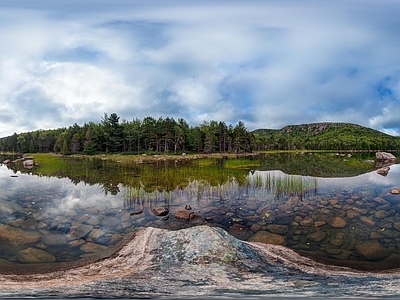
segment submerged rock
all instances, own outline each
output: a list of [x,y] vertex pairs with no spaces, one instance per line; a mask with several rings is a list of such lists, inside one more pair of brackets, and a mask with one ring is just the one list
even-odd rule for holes
[[0,224],[0,242],[2,245],[2,249],[4,246],[4,244],[8,244],[14,247],[19,248],[25,248],[36,243],[41,238],[41,234],[35,231],[24,230],[19,228],[16,228],[11,226]]
[[368,260],[373,261],[382,259],[390,255],[390,251],[384,247],[377,241],[367,241],[355,246],[355,248],[358,254],[362,257]]
[[45,245],[50,246],[55,246],[66,245],[67,243],[67,239],[66,234],[59,232],[53,232],[42,236],[41,239],[41,240]]
[[331,218],[327,219],[327,222],[331,227],[336,228],[342,228],[346,226],[347,224],[347,222],[341,217],[336,216],[336,217]]
[[323,231],[317,231],[307,235],[307,237],[306,238],[314,242],[320,242],[324,240],[327,236],[327,234]]
[[23,207],[20,205],[14,202],[2,201],[0,208],[0,216],[10,216],[15,213],[23,210]]
[[76,224],[78,225],[73,225],[70,229],[69,236],[73,238],[77,239],[81,238],[85,236],[89,233],[94,229],[94,226],[90,225],[80,224]]
[[372,227],[376,225],[376,222],[369,218],[365,216],[361,216],[363,217],[360,217],[360,221],[364,224],[368,226]]
[[164,216],[168,215],[169,211],[169,209],[164,207],[159,207],[161,208],[154,208],[151,210],[154,215],[157,216]]
[[267,244],[282,245],[286,245],[286,237],[276,234],[265,231],[259,231],[249,238],[250,243],[251,242],[258,242]]
[[17,253],[17,260],[23,263],[51,263],[56,261],[56,257],[51,254],[42,250],[33,248],[29,248],[22,250]]
[[190,213],[186,211],[181,210],[175,213],[175,218],[179,220],[190,220],[191,213],[190,215]]
[[83,244],[80,249],[85,252],[94,252],[103,251],[107,249],[107,247],[102,245],[97,244],[92,242],[88,242],[84,244]]

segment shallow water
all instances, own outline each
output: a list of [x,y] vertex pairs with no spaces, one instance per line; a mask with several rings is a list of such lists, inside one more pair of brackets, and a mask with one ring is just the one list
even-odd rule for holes
[[[374,171],[347,178],[317,178],[317,188],[301,195],[278,195],[270,190],[229,185],[231,191],[223,197],[219,194],[204,192],[201,196],[189,197],[185,193],[177,191],[167,197],[161,196],[151,200],[127,200],[124,187],[120,184],[116,189],[117,193],[105,193],[102,184],[87,184],[83,181],[73,183],[69,178],[43,176],[22,173],[0,165],[0,240],[0,264],[44,263],[76,261],[107,250],[123,239],[124,235],[148,226],[170,229],[174,230],[202,224],[221,227],[240,239],[280,244],[330,263],[370,268],[392,268],[400,265],[400,196],[389,194],[390,190],[400,185],[400,165],[391,165],[388,176],[381,176]],[[251,171],[248,176],[269,176],[286,177],[285,173],[278,171]],[[155,215],[153,208],[168,208],[168,214],[164,216]],[[184,212],[190,216],[187,221],[176,218],[178,212]]]

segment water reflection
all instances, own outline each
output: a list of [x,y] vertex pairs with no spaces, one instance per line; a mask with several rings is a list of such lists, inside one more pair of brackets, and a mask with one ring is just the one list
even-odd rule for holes
[[0,257],[3,263],[15,262],[26,263],[64,261],[76,260],[90,254],[107,248],[118,242],[131,224],[121,224],[121,217],[123,202],[120,196],[112,195],[105,196],[100,186],[90,186],[83,183],[73,184],[69,179],[61,178],[33,176],[17,172],[16,177],[3,165],[0,169],[0,230],[1,250]]
[[[127,199],[127,185],[112,183],[113,193],[104,193],[104,184],[97,184],[72,181],[68,178],[33,175],[11,170],[4,166],[0,166],[0,264],[72,261],[82,259],[110,248],[122,239],[124,235],[144,227],[152,226],[174,230],[202,224],[222,227],[238,238],[250,241],[285,245],[302,253],[327,262],[362,267],[377,263],[383,268],[400,266],[400,195],[392,194],[391,190],[400,186],[400,165],[392,165],[387,176],[381,176],[375,171],[352,177],[340,178],[289,177],[281,171],[250,171],[241,183],[234,178],[221,185],[211,185],[205,181],[198,180],[172,190],[150,192],[144,189],[133,192],[128,186],[130,198]],[[277,186],[289,188],[286,193],[280,193]],[[293,178],[282,182],[277,178]]]

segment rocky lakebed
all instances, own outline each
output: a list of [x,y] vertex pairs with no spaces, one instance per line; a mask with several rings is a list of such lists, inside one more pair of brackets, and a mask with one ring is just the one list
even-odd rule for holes
[[[0,167],[1,184],[0,189],[0,297],[95,297],[106,298],[125,297],[166,298],[236,297],[394,297],[400,296],[400,165],[394,164],[389,167],[350,178],[319,178],[317,187],[301,194],[277,196],[269,191],[229,185],[230,191],[226,198],[206,190],[195,196],[177,191],[174,198],[143,201],[129,200],[118,195],[106,195],[96,186],[74,183],[65,178],[44,178],[23,174],[11,175],[9,170]],[[250,174],[256,176],[271,174],[257,171]],[[280,176],[287,176],[281,172],[274,172]]]

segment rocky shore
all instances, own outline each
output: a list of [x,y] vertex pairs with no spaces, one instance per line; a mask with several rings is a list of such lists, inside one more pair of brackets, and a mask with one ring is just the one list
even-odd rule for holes
[[126,242],[120,250],[111,255],[92,262],[71,268],[60,268],[56,262],[53,270],[36,273],[4,274],[0,276],[1,297],[30,295],[41,296],[58,296],[145,297],[169,296],[180,297],[190,296],[195,297],[230,295],[305,296],[329,296],[333,297],[350,296],[393,296],[400,295],[400,276],[398,270],[367,272],[344,267],[322,264],[303,256],[283,246],[241,241],[220,228],[204,226],[190,228],[174,231],[152,228],[142,229]]

